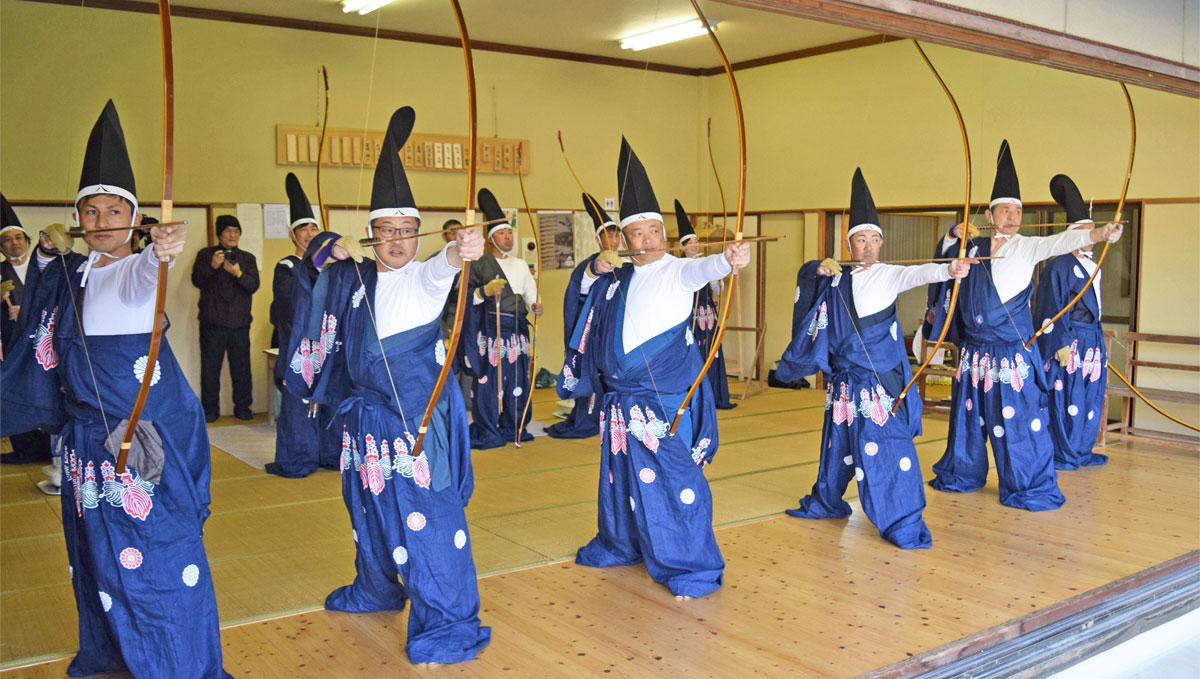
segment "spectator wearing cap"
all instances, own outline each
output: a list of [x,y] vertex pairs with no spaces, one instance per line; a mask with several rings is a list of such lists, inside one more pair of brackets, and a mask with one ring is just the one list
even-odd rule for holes
[[199,311],[201,362],[201,402],[208,422],[213,422],[220,414],[220,373],[225,354],[228,353],[233,394],[234,415],[241,420],[251,419],[252,387],[249,330],[252,321],[251,310],[252,295],[258,289],[260,282],[256,261],[253,255],[237,248],[243,230],[236,217],[229,215],[217,216],[215,230],[219,243],[198,251],[192,272],[192,282],[200,290]]

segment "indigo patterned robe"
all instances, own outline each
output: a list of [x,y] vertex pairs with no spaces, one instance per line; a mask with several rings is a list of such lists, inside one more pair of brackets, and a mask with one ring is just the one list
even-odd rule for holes
[[595,281],[584,302],[556,388],[561,398],[581,398],[599,392],[601,463],[598,496],[598,534],[577,552],[576,563],[596,567],[645,563],[649,575],[679,596],[700,597],[717,590],[722,582],[724,564],[712,529],[712,496],[702,467],[714,457],[718,444],[716,414],[709,384],[703,380],[684,414],[674,437],[668,434],[669,425],[702,364],[687,320],[626,352],[623,346],[623,328],[626,303],[647,304],[654,300],[627,300],[622,288],[627,288],[636,268],[631,263]]
[[[599,414],[595,409],[595,404],[602,400],[602,395],[594,394],[574,400],[574,407],[565,420],[546,428],[546,434],[553,438],[589,438],[599,433]],[[564,354],[570,352],[570,339],[579,318],[579,312],[587,298],[581,294],[581,285],[587,269],[597,257],[597,253],[588,257],[575,267],[569,279],[563,302],[563,322]]]
[[[991,260],[983,260],[963,279],[947,339],[960,347],[959,367],[952,384],[950,419],[946,452],[933,468],[936,476],[929,484],[940,491],[971,492],[985,486],[988,470],[987,445],[991,444],[998,478],[1000,500],[1004,505],[1036,511],[1056,509],[1065,501],[1058,487],[1054,463],[1054,447],[1050,432],[1041,355],[1036,344],[1029,349],[1022,348],[1024,341],[1034,333],[1030,308],[1032,284],[1002,305],[991,278]],[[931,336],[939,334],[947,316],[953,281],[938,285]],[[988,257],[991,249],[991,238],[978,238],[967,245],[968,256]]]
[[[76,319],[82,317],[80,282],[83,261],[70,272],[70,284],[63,278],[42,280],[40,307],[29,309],[38,323],[35,357],[54,360],[63,388],[58,404],[46,404],[64,413],[61,501],[65,541],[79,620],[79,651],[68,668],[68,675],[80,676],[123,671],[146,677],[230,677],[223,669],[218,616],[212,580],[202,540],[204,522],[209,514],[210,453],[202,408],[179,367],[164,332],[156,365],[146,365],[150,334],[81,336]],[[154,375],[140,422],[160,436],[163,455],[160,475],[129,464],[122,475],[115,472],[115,456],[105,449],[105,439],[129,416],[143,376],[149,368]],[[42,401],[46,392],[29,393],[30,401]]]
[[357,265],[348,260],[332,264],[320,275],[309,305],[309,320],[306,335],[320,336],[328,350],[321,370],[311,386],[294,373],[287,376],[287,385],[296,395],[330,405],[342,416],[340,458],[344,500],[349,513],[356,550],[354,582],[331,593],[324,604],[328,610],[363,612],[400,609],[411,599],[406,652],[412,663],[452,663],[471,659],[490,641],[490,628],[480,626],[478,588],[464,511],[473,490],[469,432],[461,394],[453,379],[446,380],[419,455],[412,454],[420,422],[446,354],[439,318],[379,341],[367,307],[374,304],[377,275],[373,259]]
[[[1107,381],[1107,348],[1104,340],[1099,301],[1094,288],[1086,291],[1077,303],[1038,338],[1038,347],[1045,358],[1042,365],[1048,385],[1050,429],[1055,445],[1055,466],[1059,469],[1075,469],[1079,467],[1104,464],[1108,456],[1092,452],[1100,428],[1106,420],[1103,404]],[[1090,275],[1073,253],[1056,257],[1042,271],[1038,286],[1034,317],[1040,327],[1063,307],[1082,289]],[[1067,366],[1060,365],[1054,354],[1063,347],[1070,349]]]
[[788,515],[804,518],[842,518],[852,513],[843,496],[852,477],[856,480],[863,510],[884,538],[903,548],[930,547],[932,537],[921,516],[925,505],[922,476],[913,438],[921,434],[922,405],[919,397],[907,397],[894,415],[890,408],[911,375],[907,352],[896,316],[895,305],[861,318],[854,304],[853,278],[849,273],[830,277],[816,275],[821,262],[811,261],[801,268],[797,280],[792,340],[779,363],[777,376],[787,383],[821,371],[826,377],[826,408],[817,481],[798,509],[787,510]]

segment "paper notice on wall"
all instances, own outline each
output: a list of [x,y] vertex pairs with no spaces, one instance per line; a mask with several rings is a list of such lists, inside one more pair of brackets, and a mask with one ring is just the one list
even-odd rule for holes
[[254,255],[258,261],[262,263],[263,253],[263,214],[262,205],[255,203],[239,203],[236,207],[236,216],[242,228],[242,235],[238,243],[239,248]]
[[289,204],[262,204],[261,211],[264,237],[268,239],[289,239]]

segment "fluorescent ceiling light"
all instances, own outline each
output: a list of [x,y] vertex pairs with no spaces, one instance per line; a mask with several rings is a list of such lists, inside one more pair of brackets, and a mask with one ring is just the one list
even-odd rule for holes
[[391,3],[394,0],[342,0],[342,11],[345,13],[356,12],[362,16]]
[[[706,32],[702,22],[698,18],[683,23],[657,29],[633,36],[621,39],[621,48],[637,51],[702,35]],[[711,21],[709,23],[714,29],[719,22]]]

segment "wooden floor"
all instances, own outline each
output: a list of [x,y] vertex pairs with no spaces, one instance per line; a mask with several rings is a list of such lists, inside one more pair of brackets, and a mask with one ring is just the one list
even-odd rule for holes
[[[847,521],[805,521],[781,515],[813,484],[823,409],[823,392],[772,390],[721,414],[722,449],[707,473],[713,488],[717,536],[727,563],[725,588],[703,599],[678,603],[639,566],[596,570],[574,566],[568,557],[594,534],[598,440],[558,441],[542,438],[515,448],[474,453],[477,486],[468,513],[480,584],[484,623],[493,627],[493,643],[473,662],[427,670],[410,667],[403,653],[406,614],[349,615],[319,610],[326,592],[351,580],[353,550],[336,474],[327,471],[299,481],[269,477],[216,449],[213,454],[213,514],[205,531],[222,620],[226,668],[239,677],[356,677],[425,674],[480,676],[729,676],[733,675],[849,677],[877,668],[1047,606],[1195,549],[1200,545],[1200,462],[1195,451],[1140,442],[1109,445],[1110,465],[1059,475],[1068,504],[1058,511],[1034,514],[1000,506],[994,482],[969,496],[928,492],[926,518],[934,537],[934,549],[904,552],[881,540],[859,510]],[[38,470],[19,468],[0,475],[0,666],[2,679],[62,677],[77,634],[56,499],[46,500],[30,484]],[[925,475],[944,447],[945,421],[928,416],[918,450]],[[535,418],[552,422],[553,395],[538,390]]]

